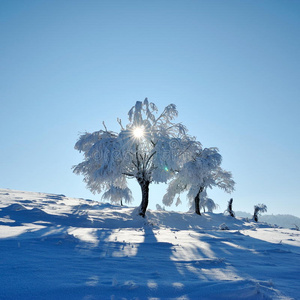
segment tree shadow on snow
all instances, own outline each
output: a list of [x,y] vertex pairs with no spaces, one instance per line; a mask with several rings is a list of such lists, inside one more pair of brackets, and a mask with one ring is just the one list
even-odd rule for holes
[[[26,231],[12,238],[1,239],[0,249],[2,258],[0,269],[3,279],[0,297],[7,299],[18,299],[22,290],[22,299],[54,299],[64,299],[65,294],[71,299],[134,299],[146,299],[151,298],[164,299],[181,297],[187,299],[276,299],[277,290],[297,296],[297,287],[293,284],[299,275],[298,267],[300,262],[299,248],[288,245],[273,244],[244,235],[238,231],[200,230],[182,231],[176,240],[177,231],[173,230],[170,234],[174,234],[174,243],[164,242],[159,236],[159,229],[141,219],[138,228],[126,228],[127,224],[116,223],[113,227],[101,228],[102,222],[89,220],[87,215],[77,213],[64,216],[53,216],[39,209],[27,210],[20,206],[9,206],[0,210],[0,217],[9,216],[15,223],[1,223],[13,227],[41,220],[48,223],[43,228]],[[189,235],[190,244],[181,243],[181,238],[185,238],[184,234]],[[78,231],[69,232],[74,225],[79,227]],[[131,234],[137,234],[135,241],[127,236]],[[121,225],[118,230],[116,225]],[[115,219],[110,220],[115,223]]]
[[[202,260],[196,262],[196,269],[195,273],[199,275],[200,282],[199,287],[202,291],[204,297],[207,291],[211,298],[211,291],[207,290],[207,282],[212,282],[215,289],[214,295],[219,299],[281,299],[285,294],[294,296],[299,294],[298,288],[295,285],[295,279],[299,278],[299,268],[300,258],[299,247],[284,244],[280,243],[276,244],[251,237],[243,234],[238,231],[230,231],[210,230],[198,238],[203,242],[207,243],[212,255],[210,263],[205,264]],[[215,269],[210,268],[215,264]]]

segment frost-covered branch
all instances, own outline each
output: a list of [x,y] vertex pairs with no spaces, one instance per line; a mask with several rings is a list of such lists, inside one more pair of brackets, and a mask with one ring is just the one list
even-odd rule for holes
[[107,128],[104,121],[102,123],[104,127],[106,132],[108,132]]
[[117,122],[118,122],[121,128],[121,130],[125,130],[122,124],[121,119],[117,118]]

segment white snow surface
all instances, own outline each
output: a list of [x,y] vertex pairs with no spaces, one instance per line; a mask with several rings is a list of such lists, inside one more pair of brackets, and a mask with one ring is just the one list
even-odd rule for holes
[[273,227],[265,223],[246,222],[243,218],[234,218],[220,214],[206,213],[199,216],[195,214],[163,211],[147,211],[146,218],[138,217],[136,208],[124,207],[89,200],[69,198],[61,195],[0,189],[0,299],[86,299],[218,299],[300,299],[300,231]]

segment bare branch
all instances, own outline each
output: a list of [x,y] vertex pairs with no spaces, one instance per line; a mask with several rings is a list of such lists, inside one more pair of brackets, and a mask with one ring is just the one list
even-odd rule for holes
[[134,175],[129,173],[122,173],[122,175],[129,176],[130,177],[134,177]]
[[132,160],[132,162],[137,169],[139,169],[138,165]]
[[107,128],[104,121],[102,123],[104,127],[106,132],[108,132]]
[[156,154],[156,151],[152,153],[149,157],[147,161],[145,166],[147,167],[149,162],[150,162],[151,158]]
[[124,128],[121,122],[121,119],[117,118],[117,122],[118,122],[122,130],[124,130]]
[[143,157],[141,153],[140,155],[139,153],[141,161],[143,161]]

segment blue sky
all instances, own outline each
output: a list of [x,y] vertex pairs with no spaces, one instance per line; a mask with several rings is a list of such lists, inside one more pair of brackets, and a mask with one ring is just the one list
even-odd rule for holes
[[[167,1],[2,1],[0,3],[0,99],[1,103],[0,116],[1,136],[0,157],[0,182],[2,188],[54,193],[62,193],[68,196],[99,199],[99,195],[93,195],[86,189],[81,177],[72,173],[71,166],[82,161],[82,156],[73,149],[79,132],[100,130],[103,120],[109,129],[118,130],[117,116],[125,122],[128,111],[136,101],[142,101],[146,97],[157,105],[160,110],[170,103],[176,104],[179,112],[178,121],[184,123],[205,147],[218,147],[223,157],[223,168],[232,171],[236,184],[236,191],[231,195],[213,190],[209,194],[220,206],[220,212],[225,210],[230,197],[234,197],[234,209],[252,212],[254,204],[265,203],[268,207],[268,213],[288,213],[300,216],[299,196],[300,142],[300,100],[300,1]],[[152,185],[150,189],[150,208],[155,208],[156,203],[160,204],[165,186]],[[136,200],[132,205],[138,205],[141,199],[137,184],[132,182],[131,186]],[[184,205],[178,208],[185,211],[188,207]]]

